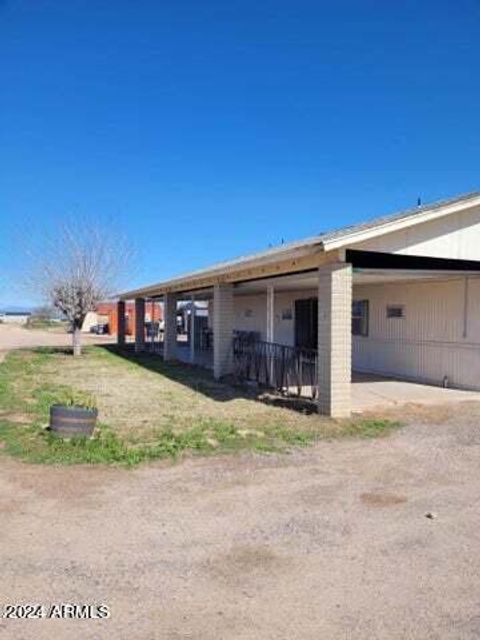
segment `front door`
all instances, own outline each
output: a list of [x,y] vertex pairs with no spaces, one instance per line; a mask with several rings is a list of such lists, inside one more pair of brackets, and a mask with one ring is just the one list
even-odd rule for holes
[[300,299],[295,301],[295,346],[301,348],[316,349],[318,342],[318,298],[311,298],[309,299]]

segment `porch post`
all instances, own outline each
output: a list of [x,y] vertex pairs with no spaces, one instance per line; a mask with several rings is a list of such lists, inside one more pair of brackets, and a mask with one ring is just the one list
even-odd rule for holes
[[216,284],[214,287],[214,306],[213,329],[213,349],[214,371],[214,378],[218,379],[232,371],[232,346],[234,323],[234,310],[233,285],[229,284]]
[[176,321],[177,305],[177,299],[175,294],[169,293],[164,294],[164,306],[163,310],[164,328],[163,357],[165,361],[175,359],[176,355],[177,329]]
[[352,287],[352,268],[350,264],[339,263],[319,268],[318,305],[318,407],[319,413],[335,417],[348,417],[351,412],[351,322]]
[[266,317],[267,321],[266,334],[266,342],[274,342],[274,321],[275,317],[274,310],[274,286],[270,284],[267,288],[267,312]]
[[190,306],[190,319],[189,328],[190,336],[189,334],[190,350],[190,362],[193,364],[195,361],[195,299],[192,295]]
[[[274,285],[267,285],[267,308],[266,319],[267,323],[266,332],[266,341],[270,343],[274,342]],[[270,386],[277,386],[275,380],[275,360],[273,352],[268,352],[268,360],[269,382]]]
[[140,352],[144,350],[145,344],[145,298],[136,298],[135,301],[135,352]]
[[151,346],[150,348],[152,353],[154,352],[155,332],[155,311],[156,303],[155,298],[151,298],[151,306],[150,329],[150,342]]
[[124,345],[125,343],[126,326],[125,309],[125,301],[121,300],[117,302],[117,345]]

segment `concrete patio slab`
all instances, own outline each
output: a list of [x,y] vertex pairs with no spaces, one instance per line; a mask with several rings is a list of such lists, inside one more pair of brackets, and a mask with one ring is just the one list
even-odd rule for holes
[[352,382],[352,411],[357,412],[362,412],[380,409],[392,408],[407,404],[437,405],[469,401],[480,401],[480,392],[447,388],[367,374],[355,373]]

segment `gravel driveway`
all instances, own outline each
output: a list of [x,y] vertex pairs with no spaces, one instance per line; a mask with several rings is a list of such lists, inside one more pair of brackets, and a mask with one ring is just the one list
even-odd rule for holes
[[[58,332],[42,330],[38,329],[32,330],[16,325],[0,324],[0,363],[8,351],[21,348],[28,348],[40,346],[70,346],[72,341],[71,335],[64,332],[59,328]],[[108,342],[112,340],[109,336],[98,336],[89,334],[85,334],[81,337],[84,343],[91,343]]]
[[222,457],[186,460],[175,464],[154,464],[131,470],[91,467],[35,467],[0,457],[0,598],[1,602],[76,603],[107,603],[112,617],[101,620],[0,620],[0,637],[7,639],[104,639],[295,640],[478,639],[480,635],[480,482],[480,405],[463,406],[455,419],[440,425],[412,424],[381,440],[325,442],[288,455]]

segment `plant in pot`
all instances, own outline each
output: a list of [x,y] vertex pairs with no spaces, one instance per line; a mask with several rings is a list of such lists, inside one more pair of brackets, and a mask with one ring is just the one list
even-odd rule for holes
[[91,437],[95,428],[98,412],[94,398],[87,394],[72,392],[68,392],[60,402],[55,404],[50,407],[50,422],[49,427],[51,432],[63,438],[82,437]]

